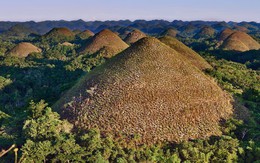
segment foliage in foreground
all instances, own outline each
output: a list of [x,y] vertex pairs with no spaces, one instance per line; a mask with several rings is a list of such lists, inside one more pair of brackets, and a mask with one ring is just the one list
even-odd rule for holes
[[[93,129],[86,132],[71,133],[72,126],[65,120],[61,120],[58,114],[52,111],[43,100],[38,103],[31,102],[28,108],[28,116],[24,123],[23,129],[22,129],[24,141],[20,149],[19,155],[20,161],[25,162],[31,161],[50,162],[98,162],[137,162],[143,161],[160,162],[179,162],[183,161],[208,162],[241,162],[245,161],[252,162],[260,158],[259,152],[260,150],[259,146],[252,141],[243,144],[233,135],[237,125],[242,125],[241,121],[234,120],[228,121],[223,129],[226,135],[219,137],[213,137],[206,140],[197,140],[185,142],[178,144],[170,144],[166,143],[149,146],[143,145],[138,147],[135,143],[139,138],[133,138],[130,142],[126,143],[122,137],[105,136],[100,133],[98,129]],[[11,153],[2,158],[4,162],[9,161],[14,159],[13,154]]]

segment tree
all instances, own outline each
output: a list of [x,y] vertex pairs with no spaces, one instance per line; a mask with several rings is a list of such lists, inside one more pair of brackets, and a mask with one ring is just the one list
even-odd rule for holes
[[35,103],[32,101],[29,108],[31,112],[31,114],[25,122],[23,129],[24,135],[26,139],[26,143],[22,147],[22,157],[24,162],[40,161],[41,162],[51,161],[58,162],[66,162],[70,161],[79,162],[83,162],[82,158],[84,155],[84,149],[77,144],[75,140],[74,135],[70,134],[71,127],[73,126],[64,120],[60,120],[59,114],[51,110],[44,101],[40,101],[39,103]]

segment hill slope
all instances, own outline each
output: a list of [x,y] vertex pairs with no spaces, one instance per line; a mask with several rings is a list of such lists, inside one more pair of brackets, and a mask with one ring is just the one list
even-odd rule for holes
[[22,38],[27,36],[31,34],[32,33],[37,33],[34,30],[29,28],[25,26],[20,24],[17,24],[13,26],[3,33],[1,35],[4,37],[14,36],[15,37],[20,37]]
[[175,38],[171,37],[162,37],[158,39],[175,50],[189,61],[194,65],[201,70],[207,69],[208,68],[212,68],[201,56],[191,49]]
[[209,26],[206,26],[204,27],[193,37],[197,39],[202,38],[212,38],[215,34],[215,29]]
[[53,28],[53,29],[44,35],[44,36],[48,38],[51,37],[56,37],[63,36],[70,37],[74,36],[74,33],[70,30],[67,28]]
[[236,31],[227,38],[220,47],[221,49],[225,50],[240,51],[242,52],[250,50],[256,50],[260,49],[260,44],[256,41],[250,36],[244,32],[238,31]]
[[42,51],[41,49],[37,47],[30,43],[25,42],[21,42],[23,43],[20,43],[17,45],[12,49],[8,52],[8,55],[19,57],[21,58],[26,57],[31,53],[36,52],[37,52],[37,53]]
[[178,31],[177,30],[172,28],[169,28],[167,29],[160,34],[162,36],[176,37],[178,33]]
[[129,45],[134,43],[143,38],[146,37],[146,34],[145,34],[139,30],[135,30],[137,29],[134,30],[128,34],[124,40],[128,45],[129,43]]
[[218,34],[217,38],[219,42],[223,41],[228,38],[232,33],[233,35],[234,31],[232,29],[228,28],[226,28],[226,29],[219,33],[219,36]]
[[91,37],[95,35],[92,31],[88,30],[86,30],[76,35],[82,39],[89,39],[87,38]]
[[97,68],[84,77],[69,91],[64,95],[54,107],[60,112],[62,117],[66,118],[78,128],[87,129],[95,127],[99,127],[102,133],[109,133],[114,134],[121,133],[130,136],[137,134],[141,137],[140,143],[153,143],[159,141],[178,141],[197,138],[207,137],[211,135],[219,135],[219,121],[228,117],[232,113],[231,109],[230,98],[218,87],[216,83],[201,72],[175,51],[158,40],[154,38],[143,38],[121,53],[109,60],[103,65]]
[[128,47],[128,45],[117,35],[111,31],[106,29],[98,33],[93,37],[87,40],[84,46],[81,48],[80,53],[89,54],[93,54],[100,51],[104,51],[106,53],[103,53],[104,57],[110,58],[111,57],[120,52]]

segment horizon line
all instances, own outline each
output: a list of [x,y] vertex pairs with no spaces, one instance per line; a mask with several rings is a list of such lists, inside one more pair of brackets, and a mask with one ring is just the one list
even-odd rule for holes
[[248,21],[246,20],[240,21],[228,20],[230,21],[224,20],[216,20],[204,19],[206,20],[200,19],[187,20],[181,19],[170,19],[172,20],[160,18],[148,19],[142,19],[144,18],[136,19],[102,19],[88,20],[79,18],[80,19],[54,19],[36,20],[0,20],[0,22],[15,22],[19,23],[32,22],[36,22],[36,23],[48,21],[68,21],[66,22],[77,21],[92,22],[99,21],[103,22],[110,21],[130,21],[132,22],[140,20],[149,21],[158,20],[171,22],[175,21],[192,22],[200,21],[205,22],[225,22],[227,23],[232,22],[236,23],[249,22],[260,23],[260,22],[252,20]]

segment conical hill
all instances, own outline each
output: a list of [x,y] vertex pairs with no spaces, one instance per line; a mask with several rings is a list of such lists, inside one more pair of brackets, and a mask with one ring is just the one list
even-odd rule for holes
[[18,44],[8,52],[8,55],[15,56],[21,58],[27,57],[30,54],[35,52],[38,53],[42,52],[42,50],[34,45],[30,43],[26,42],[22,42]]
[[145,34],[139,30],[135,30],[137,29],[134,30],[128,34],[124,40],[128,45],[129,43],[129,45],[134,43],[143,38],[146,37],[146,34]]
[[75,125],[75,127],[85,130],[96,127],[100,129],[103,134],[116,134],[120,133],[128,136],[139,135],[141,139],[139,143],[153,143],[163,141],[174,141],[178,142],[184,140],[207,137],[213,135],[220,135],[219,122],[224,119],[228,118],[232,112],[232,106],[230,103],[230,97],[211,79],[190,63],[186,62],[186,58],[181,55],[171,48],[154,38],[143,38],[121,53],[112,58],[100,67],[98,67],[84,77],[59,100],[54,107],[60,112],[62,117],[67,119]]
[[100,51],[101,50],[107,52],[103,54],[105,56],[103,57],[109,58],[113,56],[127,48],[128,46],[120,37],[111,31],[107,29],[105,29],[98,33],[94,36],[86,41],[85,45],[81,48],[80,53],[85,54],[93,54]]

